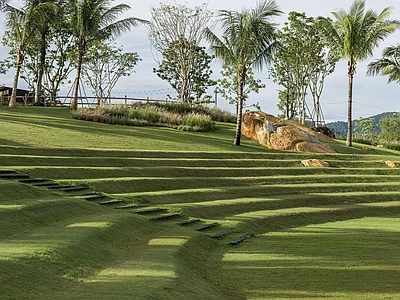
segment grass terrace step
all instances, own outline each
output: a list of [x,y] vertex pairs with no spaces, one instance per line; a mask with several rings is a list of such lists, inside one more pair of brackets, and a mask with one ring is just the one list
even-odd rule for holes
[[172,214],[157,215],[159,216],[150,217],[148,220],[152,221],[156,221],[172,219],[180,216],[179,215],[178,213],[170,213]]
[[184,221],[178,223],[176,224],[183,226],[195,223],[200,221],[200,219],[192,219]]
[[207,224],[194,228],[195,231],[201,231],[207,229],[212,228],[218,225],[218,222],[214,222],[214,223]]
[[107,205],[120,203],[124,203],[125,201],[121,199],[116,199],[112,200],[99,202],[100,205]]
[[137,204],[133,205],[125,205],[114,207],[117,209],[132,209],[136,208],[150,206],[147,204]]
[[247,233],[234,240],[229,243],[231,245],[236,245],[240,243],[246,239],[254,235],[253,233]]

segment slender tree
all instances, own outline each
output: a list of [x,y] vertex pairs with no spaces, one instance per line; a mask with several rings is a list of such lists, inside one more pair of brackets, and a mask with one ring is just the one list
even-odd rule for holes
[[234,145],[240,145],[241,137],[242,117],[244,97],[243,93],[246,82],[246,76],[248,69],[253,68],[261,70],[265,64],[270,63],[277,44],[275,39],[276,25],[270,21],[282,13],[274,0],[259,2],[254,9],[244,9],[240,12],[223,10],[219,12],[218,17],[223,31],[221,39],[208,28],[205,32],[207,38],[211,45],[210,48],[216,58],[220,59],[224,65],[231,66],[235,71],[234,77],[237,81],[237,123],[234,141]]
[[1,9],[6,15],[5,29],[8,34],[8,38],[13,38],[16,52],[15,71],[12,87],[12,91],[10,100],[9,107],[16,107],[16,95],[21,67],[24,61],[25,53],[26,49],[36,36],[41,25],[47,21],[49,14],[56,12],[57,7],[54,3],[48,2],[33,2],[27,1],[22,8],[17,8],[9,4],[7,0],[0,0],[0,5]]
[[388,81],[389,83],[394,81],[400,84],[400,43],[396,46],[391,46],[384,49],[383,53],[382,58],[368,64],[367,76],[368,74],[373,76],[378,75],[389,76]]
[[[40,47],[39,52],[40,50],[40,57],[38,66],[38,70],[36,83],[35,90],[35,97],[34,102],[39,104],[40,100],[40,96],[42,92],[42,84],[44,73],[46,56],[47,48],[47,37],[50,30],[50,23],[56,19],[59,7],[55,0],[27,0],[28,5],[38,5],[41,3],[48,2],[57,6],[57,10],[52,13],[47,13],[47,19],[43,22],[37,26],[38,33],[37,34]],[[58,17],[62,17],[59,14]]]
[[86,52],[89,43],[93,41],[103,40],[118,35],[135,27],[142,23],[148,23],[144,20],[133,17],[117,20],[120,15],[130,9],[130,6],[123,4],[119,4],[112,6],[112,0],[69,0],[69,13],[70,27],[72,34],[76,39],[77,51],[76,73],[71,104],[71,109],[77,109],[78,96],[83,58]]
[[124,52],[122,47],[117,47],[114,40],[93,43],[87,50],[83,63],[82,74],[82,78],[87,85],[90,86],[96,97],[99,105],[103,103],[107,103],[110,99],[112,91],[120,78],[125,76],[129,76],[134,72],[134,68],[138,62],[141,60],[136,52]]
[[388,19],[393,9],[389,7],[384,8],[381,13],[365,9],[365,0],[355,0],[348,11],[341,9],[332,12],[333,20],[326,18],[320,18],[321,22],[321,28],[324,32],[333,49],[336,51],[340,58],[347,60],[348,68],[348,126],[346,144],[348,146],[352,146],[352,114],[353,92],[353,79],[356,69],[357,62],[364,60],[371,56],[374,50],[379,44],[384,39],[400,27],[400,21]]
[[[204,36],[204,29],[209,26],[212,15],[205,4],[193,8],[183,5],[160,3],[160,7],[151,7],[151,21],[149,24],[149,38],[153,46],[162,56],[161,60],[155,55],[155,59],[160,65],[159,70],[164,69],[166,61],[170,60],[169,54],[174,51],[174,69],[179,72],[179,84],[176,85],[180,101],[184,102],[188,102],[190,97],[193,82],[198,80],[193,78],[198,71],[207,73],[208,58],[204,55],[204,63],[199,64],[199,50],[201,50],[200,44]],[[200,64],[205,64],[204,69]],[[156,72],[158,76],[161,72]]]

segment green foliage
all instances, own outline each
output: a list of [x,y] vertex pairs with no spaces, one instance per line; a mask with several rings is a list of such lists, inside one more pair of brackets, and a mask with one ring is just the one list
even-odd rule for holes
[[259,2],[255,8],[249,9],[244,9],[240,12],[234,11],[220,11],[219,16],[219,20],[222,30],[222,37],[220,38],[208,28],[205,31],[206,37],[211,44],[210,48],[215,57],[221,61],[223,66],[226,66],[230,70],[231,78],[231,82],[230,86],[235,86],[237,81],[237,90],[236,94],[237,100],[237,127],[235,132],[234,145],[240,145],[243,108],[243,103],[245,99],[245,94],[246,78],[250,69],[254,68],[261,70],[265,64],[270,63],[277,45],[275,38],[276,24],[271,20],[282,13],[274,0]]
[[376,140],[378,128],[374,118],[364,118],[360,117],[360,119],[354,124],[354,128],[356,132],[358,130],[361,134],[362,139],[364,139],[371,140],[371,144],[374,144],[375,139]]
[[185,39],[179,39],[179,40],[171,42],[167,49],[162,52],[163,59],[158,69],[153,70],[160,78],[169,82],[172,87],[176,90],[182,102],[188,102],[199,101],[206,92],[207,87],[216,84],[211,78],[212,71],[210,67],[210,64],[213,58],[205,51],[205,47],[197,46],[194,41],[190,41]]
[[400,113],[396,113],[391,116],[389,116],[385,117],[380,120],[379,125],[381,132],[379,136],[379,139],[383,142],[387,144],[391,144],[392,145],[396,143],[398,146],[400,143]]
[[[223,78],[218,80],[219,87],[219,91],[224,99],[228,100],[230,104],[238,104],[238,99],[237,92],[239,87],[238,84],[238,76],[234,67],[230,66],[224,64],[221,71]],[[250,68],[247,70],[245,82],[243,88],[243,95],[242,93],[243,104],[245,104],[248,98],[250,93],[253,92],[259,94],[260,90],[266,87],[266,84],[262,83],[261,79],[255,79],[253,70]]]
[[313,97],[314,107],[316,114],[316,123],[319,124],[319,100],[323,89],[325,78],[334,71],[335,65],[338,59],[329,50],[327,43],[318,27],[316,20],[311,17],[307,17],[305,13],[290,12],[287,21],[282,29],[278,31],[277,36],[279,47],[273,58],[274,63],[270,71],[270,76],[275,82],[284,87],[278,96],[279,100],[278,109],[282,112],[286,119],[293,119],[297,117],[304,123],[305,119],[305,99],[307,94],[307,90],[310,90]]
[[388,76],[388,81],[389,83],[393,81],[400,83],[400,43],[396,46],[392,46],[388,47],[383,50],[382,58],[378,59],[373,62],[369,63],[368,66],[367,75],[371,75],[373,76],[377,75]]
[[347,61],[348,89],[348,127],[346,141],[347,146],[352,146],[352,127],[353,129],[352,118],[353,88],[353,78],[356,72],[356,66],[357,62],[364,60],[372,55],[374,49],[378,46],[380,41],[384,40],[388,36],[400,28],[400,21],[389,19],[393,8],[389,7],[384,8],[382,12],[378,13],[372,10],[366,10],[365,5],[365,0],[354,0],[349,10],[339,9],[332,13],[334,19],[326,18],[319,18],[319,27],[323,32],[329,43],[331,48],[338,57]]
[[99,104],[106,103],[111,96],[112,90],[115,86],[121,77],[130,76],[134,69],[137,63],[141,60],[136,52],[124,52],[122,47],[117,47],[114,40],[106,40],[104,41],[93,41],[89,45],[84,58],[82,68],[82,77],[85,83],[90,86],[94,94],[97,98]]
[[188,110],[184,112],[177,112],[176,108],[181,106],[174,107],[170,104],[168,107],[170,111],[161,105],[147,105],[139,104],[131,107],[122,105],[114,106],[101,106],[94,109],[79,109],[73,112],[73,117],[77,119],[100,122],[115,125],[142,126],[162,126],[180,129],[187,131],[209,131],[215,129],[215,124],[211,116],[200,112],[195,113],[197,109]]

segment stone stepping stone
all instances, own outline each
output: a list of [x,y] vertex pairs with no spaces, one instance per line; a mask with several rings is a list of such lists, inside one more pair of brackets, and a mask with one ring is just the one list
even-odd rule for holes
[[223,232],[218,233],[212,236],[214,238],[220,238],[227,235],[232,232],[233,232],[233,229],[228,229],[230,230],[227,230]]
[[57,185],[53,182],[49,181],[46,182],[40,182],[34,183],[31,185],[35,186],[40,187],[45,187]]
[[98,194],[95,194],[91,195],[83,197],[83,199],[88,200],[94,200],[103,198],[107,197],[104,195]]
[[33,183],[31,184],[40,183],[47,182],[50,180],[46,179],[41,179],[37,178],[39,179],[31,178],[25,178],[17,180],[22,183]]
[[133,211],[133,213],[140,214],[148,214],[156,212],[164,211],[167,209],[163,208],[149,208],[151,209],[147,209],[137,210]]
[[13,173],[17,173],[17,171],[15,170],[0,170],[0,174],[6,174]]
[[208,224],[207,224],[194,228],[195,231],[201,231],[207,229],[212,228],[218,225],[218,223],[216,222]]
[[11,172],[7,173],[1,173],[0,176],[1,178],[10,179],[16,179],[29,178],[29,175],[20,173],[16,173]]
[[109,205],[119,203],[121,203],[126,202],[124,200],[120,199],[116,199],[112,200],[99,202],[100,205]]
[[60,189],[62,191],[70,192],[71,191],[79,191],[88,189],[88,187],[71,186],[70,186],[69,187],[65,187]]
[[172,213],[170,214],[160,215],[148,218],[148,220],[152,221],[156,221],[165,220],[171,219],[179,216],[180,215],[176,213]]
[[236,245],[240,243],[249,237],[253,236],[253,233],[247,233],[234,240],[229,243],[231,245]]
[[70,187],[72,186],[66,185],[52,184],[53,185],[49,185],[45,186],[46,188],[51,189],[61,189]]
[[135,205],[126,205],[114,207],[117,209],[130,209],[134,208],[145,207],[149,205],[147,204],[139,204]]
[[176,224],[183,226],[195,223],[200,221],[200,219],[192,219],[184,221],[178,223]]

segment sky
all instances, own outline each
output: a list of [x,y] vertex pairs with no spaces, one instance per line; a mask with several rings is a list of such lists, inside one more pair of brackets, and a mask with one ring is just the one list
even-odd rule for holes
[[[116,42],[128,52],[137,52],[142,59],[136,67],[136,72],[129,77],[121,78],[114,89],[113,97],[121,97],[125,96],[142,98],[149,97],[153,99],[164,99],[168,93],[172,96],[177,95],[166,81],[161,80],[152,70],[158,66],[154,58],[154,51],[148,38],[148,32],[146,26],[139,26],[118,37]],[[400,43],[400,29],[393,34],[380,43],[379,47],[375,49],[373,56],[364,61],[358,63],[354,79],[353,102],[353,119],[370,116],[389,111],[400,111],[400,84],[394,83],[387,84],[387,77],[380,76],[372,77],[365,76],[368,63],[381,57],[382,51],[386,47]],[[345,61],[341,61],[337,64],[335,72],[326,79],[321,99],[321,106],[325,122],[347,121],[347,65]],[[284,14],[274,20],[280,28],[286,20],[288,13],[292,11],[303,12],[312,17],[323,16],[331,16],[331,12],[339,8],[348,10],[353,0],[337,0],[333,1],[319,0],[275,0]],[[268,78],[268,67],[261,72],[255,72],[255,77],[261,79],[266,84],[266,88],[261,90],[259,94],[251,93],[247,104],[259,103],[262,111],[275,115],[281,113],[277,109],[277,90],[282,89]],[[225,10],[240,10],[244,7],[248,8],[256,6],[257,0],[211,0],[207,2],[203,0],[164,0],[160,2],[183,4],[193,8],[206,2],[208,9],[212,11]],[[122,2],[131,5],[131,10],[122,17],[133,16],[139,18],[150,20],[150,7],[159,5],[160,1],[140,1],[126,0]],[[390,6],[394,8],[391,18],[400,20],[400,0],[366,0],[366,8],[380,12],[386,7]],[[219,108],[234,112],[235,108],[219,96],[217,103]],[[0,84],[11,85],[13,70],[4,75],[0,74]],[[219,79],[220,63],[214,61],[212,68],[214,72],[213,79]],[[7,57],[8,49],[0,46],[0,59]],[[71,86],[64,86],[60,94],[67,94]],[[308,107],[312,108],[311,95],[308,95]],[[216,87],[210,87],[208,93],[214,97],[213,91]],[[20,79],[19,87],[23,88],[27,85]],[[0,24],[4,24],[4,16],[0,13]]]

